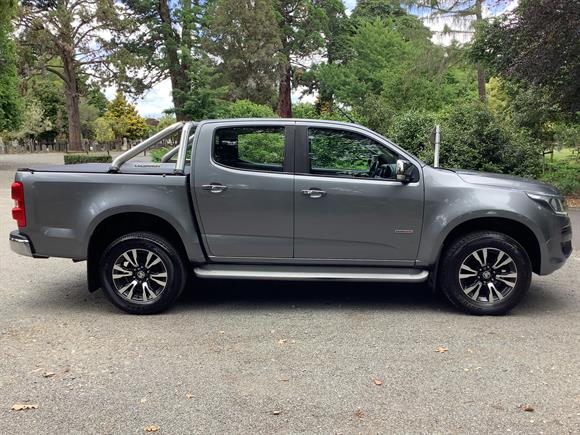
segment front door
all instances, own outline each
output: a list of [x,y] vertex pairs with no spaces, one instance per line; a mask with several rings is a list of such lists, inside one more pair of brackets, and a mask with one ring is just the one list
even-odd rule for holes
[[295,194],[295,239],[294,254],[297,259],[330,260],[357,264],[361,262],[412,266],[417,256],[421,228],[424,196],[422,182],[418,179],[420,171],[416,167],[417,181],[406,184],[396,181],[396,161],[399,155],[387,145],[360,132],[338,128],[301,127],[297,132]]
[[249,126],[245,123],[238,127],[230,122],[222,127],[218,124],[203,129],[204,136],[197,140],[195,163],[193,174],[198,217],[210,256],[216,259],[260,259],[291,258],[293,254],[293,157],[289,151],[294,127],[268,123]]

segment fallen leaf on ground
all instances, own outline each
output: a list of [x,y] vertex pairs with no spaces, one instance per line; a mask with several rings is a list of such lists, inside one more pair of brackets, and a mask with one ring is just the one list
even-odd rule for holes
[[287,343],[287,339],[280,339],[279,341],[278,339],[278,344],[282,345],[283,344]]
[[281,382],[289,382],[289,378],[283,378],[278,380]]
[[144,428],[145,432],[158,432],[160,429],[161,428],[157,425],[149,425]]
[[225,334],[225,331],[222,330],[218,332],[221,334]]
[[44,374],[43,372],[43,377],[48,378],[53,376],[56,374],[53,372],[45,372]]
[[374,384],[378,386],[382,385],[384,383],[379,379],[373,379]]
[[192,394],[186,394],[186,396],[189,400],[190,399],[194,398],[194,395]]
[[365,415],[363,411],[360,408],[356,410],[354,414],[355,414],[355,416],[359,419],[363,419]]
[[147,399],[146,398],[142,398],[140,401],[140,403],[146,403]]
[[530,404],[525,404],[521,406],[522,409],[527,412],[533,412],[535,410],[533,406]]
[[11,408],[11,410],[15,411],[28,410],[32,409],[36,409],[38,408],[38,404],[26,404],[16,403],[18,404],[14,404]]
[[278,415],[282,412],[278,410],[274,410],[272,413],[274,414],[272,415]]
[[442,346],[438,347],[435,351],[438,353],[443,353],[448,352],[448,348],[444,347],[440,347]]

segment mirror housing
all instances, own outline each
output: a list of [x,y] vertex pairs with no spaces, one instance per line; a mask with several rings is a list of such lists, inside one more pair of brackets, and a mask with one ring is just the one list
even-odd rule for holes
[[414,168],[413,164],[407,160],[399,159],[396,163],[396,177],[397,181],[399,181],[403,183],[407,183],[411,181]]

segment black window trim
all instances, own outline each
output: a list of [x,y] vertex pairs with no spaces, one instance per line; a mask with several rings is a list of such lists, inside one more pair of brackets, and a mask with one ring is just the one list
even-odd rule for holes
[[[243,172],[280,174],[293,175],[295,166],[294,155],[296,129],[296,125],[280,124],[263,124],[257,123],[255,124],[244,124],[228,126],[217,126],[213,129],[212,136],[212,143],[210,155],[211,162],[217,166]],[[282,171],[275,171],[243,168],[226,165],[218,161],[214,158],[215,154],[215,141],[218,130],[229,129],[233,129],[234,128],[246,129],[249,128],[263,129],[272,128],[284,128],[284,161],[282,167]]]

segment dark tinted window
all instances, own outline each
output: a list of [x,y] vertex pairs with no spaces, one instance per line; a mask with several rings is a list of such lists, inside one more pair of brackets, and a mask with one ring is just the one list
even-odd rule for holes
[[396,164],[397,156],[383,146],[371,139],[357,133],[332,129],[309,128],[309,152],[311,173],[315,174],[348,177],[396,179]]
[[251,170],[266,171],[283,171],[285,144],[285,127],[235,127],[216,130],[214,142],[213,156],[215,161],[227,166]]

